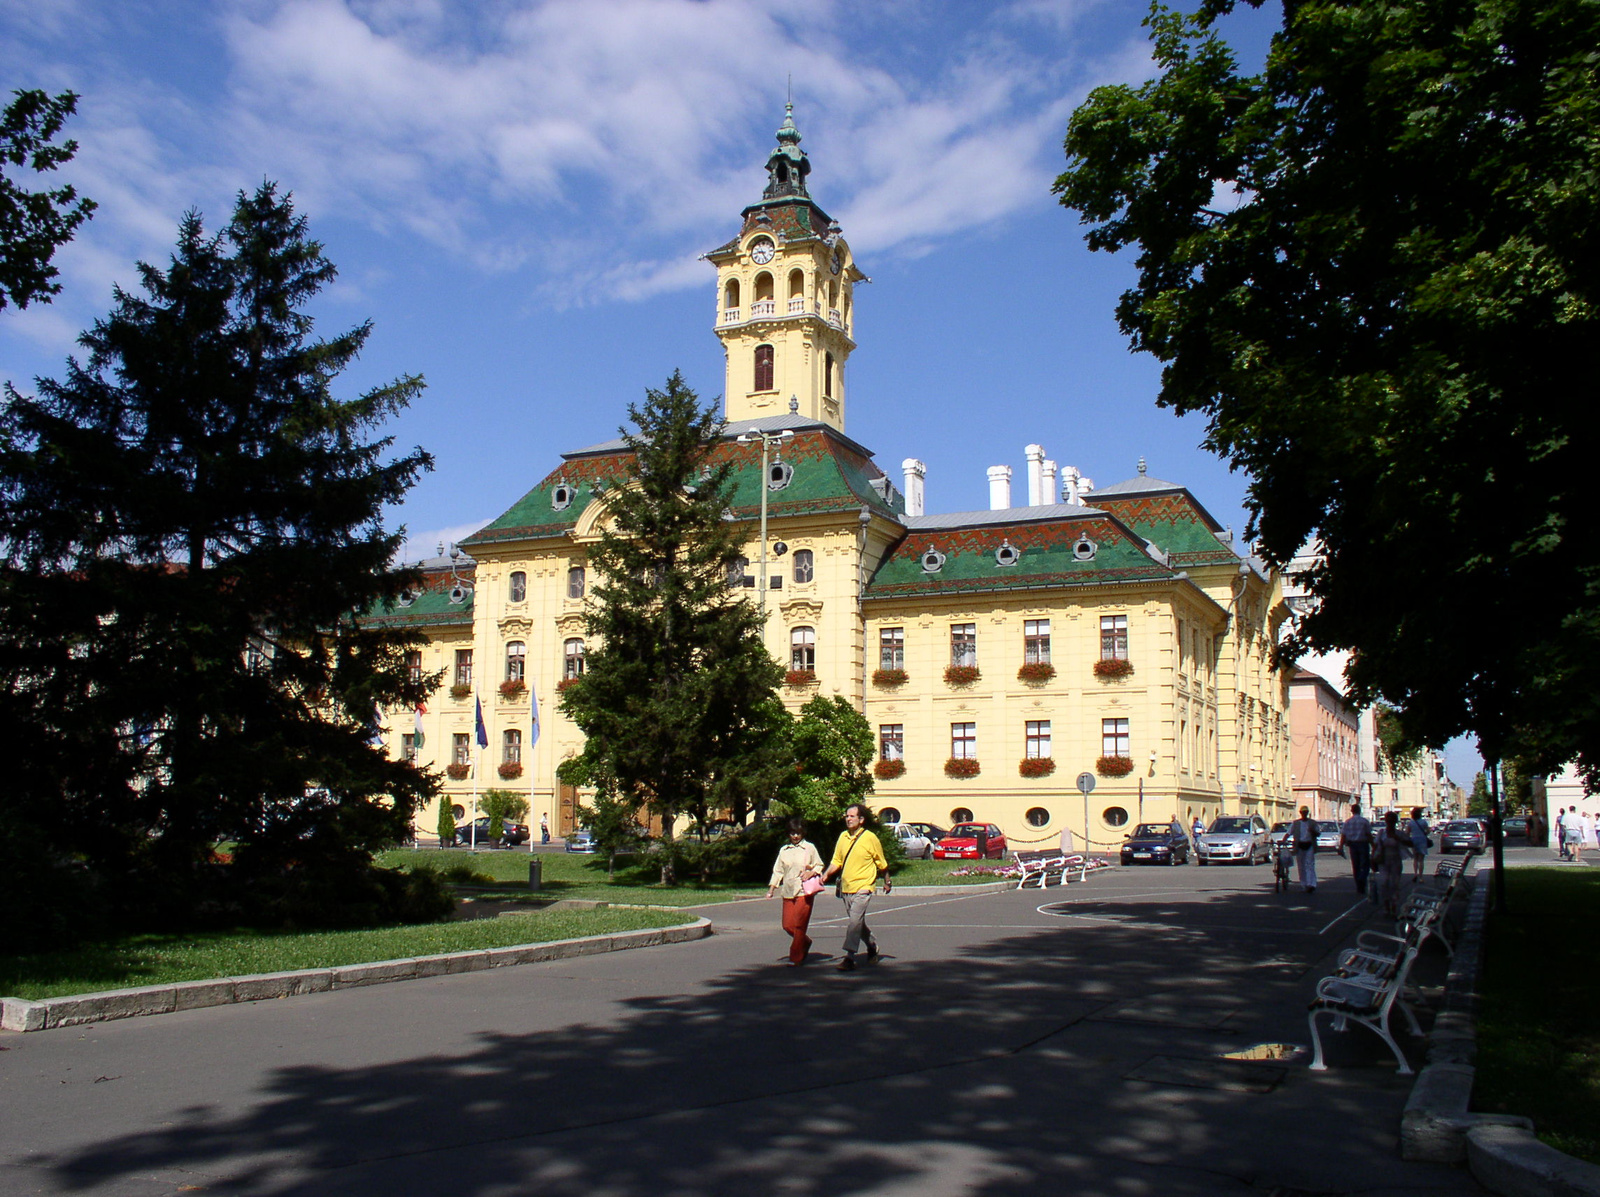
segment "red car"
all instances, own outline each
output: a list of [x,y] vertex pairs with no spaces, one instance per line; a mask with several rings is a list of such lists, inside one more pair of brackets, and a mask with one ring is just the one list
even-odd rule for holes
[[[978,859],[982,857],[1000,859],[1004,857],[1007,846],[1005,836],[996,825],[983,823],[965,823],[954,826],[934,847],[933,859]],[[984,851],[979,851],[980,837],[984,842]]]

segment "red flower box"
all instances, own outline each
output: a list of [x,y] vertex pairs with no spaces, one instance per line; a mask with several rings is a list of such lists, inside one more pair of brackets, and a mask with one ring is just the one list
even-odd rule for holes
[[1052,757],[1039,757],[1037,758],[1025,758],[1019,764],[1019,775],[1025,778],[1035,778],[1047,776],[1054,773],[1056,766]]
[[521,762],[507,762],[498,765],[498,773],[501,778],[509,780],[523,776],[524,768]]
[[969,778],[977,776],[980,772],[980,766],[978,760],[970,758],[951,758],[945,763],[944,770],[946,776],[953,778]]
[[580,679],[576,677],[572,677],[563,679],[557,683],[556,688],[557,692],[565,691],[577,683]]
[[1111,680],[1125,678],[1133,673],[1133,667],[1130,660],[1120,658],[1103,658],[1095,662],[1093,666],[1094,674],[1099,678]]
[[524,694],[527,689],[526,683],[522,679],[503,681],[498,688],[502,697],[509,700],[513,700]]
[[895,686],[903,684],[908,681],[909,675],[904,669],[877,669],[872,675],[872,680],[875,685],[884,686]]
[[1133,771],[1134,765],[1131,758],[1118,756],[1103,756],[1097,759],[1096,770],[1101,776],[1110,777],[1123,777],[1128,775]]
[[874,775],[877,779],[886,780],[902,777],[906,771],[904,761],[899,759],[881,759],[874,765]]
[[947,683],[953,686],[961,686],[970,685],[980,680],[981,672],[977,666],[957,665],[951,665],[946,668],[944,676]]
[[794,687],[800,687],[815,684],[817,680],[815,671],[808,669],[791,669],[786,673],[785,684]]
[[1056,670],[1052,663],[1026,663],[1019,668],[1017,676],[1020,681],[1036,684],[1047,682],[1056,676]]
[[446,773],[452,779],[458,781],[464,780],[470,776],[470,764],[451,763],[446,768]]
[[452,698],[459,700],[465,699],[471,696],[473,688],[469,685],[458,684],[451,686],[450,691]]

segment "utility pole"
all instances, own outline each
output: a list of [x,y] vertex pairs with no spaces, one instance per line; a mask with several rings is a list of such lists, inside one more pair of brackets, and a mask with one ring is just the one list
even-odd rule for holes
[[[738,443],[745,444],[760,442],[762,448],[760,494],[760,539],[758,589],[759,603],[762,619],[762,635],[764,641],[766,634],[766,615],[768,580],[768,508],[770,453],[772,446],[781,446],[793,440],[795,433],[787,429],[775,434],[753,431],[742,434],[736,438]],[[798,400],[791,400],[791,411],[798,408]]]

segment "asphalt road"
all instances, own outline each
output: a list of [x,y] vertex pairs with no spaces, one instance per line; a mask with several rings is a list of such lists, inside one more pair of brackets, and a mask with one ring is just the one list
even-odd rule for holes
[[872,917],[886,958],[848,975],[831,968],[844,930],[832,897],[819,899],[813,930],[820,962],[787,969],[775,901],[709,907],[719,933],[696,943],[0,1038],[0,1193],[9,1194],[245,1194],[674,1197],[837,1194],[919,1197],[1035,1192],[1097,1195],[1479,1193],[1465,1171],[1398,1160],[1397,1122],[1410,1086],[1376,1038],[1361,1030],[1334,1037],[1330,1072],[1313,1074],[1300,1062],[1242,1062],[1225,1056],[1261,1043],[1309,1044],[1304,1005],[1330,954],[1371,917],[1338,858],[1324,858],[1324,882],[1315,895],[1274,895],[1268,868],[1115,868],[1063,889],[877,899]]

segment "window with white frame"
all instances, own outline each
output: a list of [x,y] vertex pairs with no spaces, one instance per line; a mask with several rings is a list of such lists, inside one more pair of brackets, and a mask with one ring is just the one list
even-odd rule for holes
[[468,687],[472,686],[473,658],[473,649],[457,649],[454,655],[455,666],[454,671],[454,685]]
[[1049,664],[1051,660],[1051,635],[1050,620],[1024,620],[1025,652],[1025,664]]
[[521,764],[522,734],[521,729],[508,729],[503,732],[503,740],[502,761],[506,764]]
[[585,646],[582,638],[567,638],[563,645],[563,679],[574,679],[583,674],[585,669]]
[[584,566],[573,566],[568,569],[567,582],[567,597],[575,599],[583,598],[586,592],[586,571]]
[[887,761],[901,761],[904,756],[904,724],[884,724],[879,727],[880,759]]
[[403,733],[401,739],[401,751],[402,759],[409,762],[414,762],[417,758],[417,738],[415,733]]
[[405,664],[408,682],[414,685],[420,684],[422,677],[422,654],[420,650],[408,650],[405,655]]
[[790,669],[795,670],[815,670],[815,629],[807,626],[793,628],[791,635],[791,654]]
[[525,678],[526,647],[524,642],[518,641],[508,642],[506,647],[505,680],[509,682],[522,682]]
[[977,759],[976,740],[976,723],[951,723],[951,756],[955,759]]
[[905,636],[903,627],[886,627],[880,629],[880,669],[904,669]]
[[793,559],[793,581],[797,583],[808,583],[814,580],[814,555],[812,550],[806,549],[796,550]]
[[1128,659],[1128,634],[1127,617],[1123,615],[1101,616],[1100,622],[1101,632],[1101,659],[1113,659],[1124,660]]
[[955,666],[973,666],[977,665],[976,654],[976,625],[971,623],[951,625],[951,652],[950,663]]
[[513,603],[520,603],[525,601],[527,592],[526,573],[522,571],[513,571],[509,577],[509,601]]
[[1025,721],[1025,754],[1028,759],[1052,758],[1052,741],[1051,720]]
[[452,763],[464,766],[470,764],[470,736],[466,733],[455,733],[452,738]]
[[749,566],[749,560],[741,556],[734,559],[727,564],[727,582],[729,586],[735,588],[744,586],[749,578],[747,571]]
[[1123,718],[1102,719],[1102,755],[1108,757],[1121,757],[1126,758],[1131,757],[1129,725],[1130,720]]

